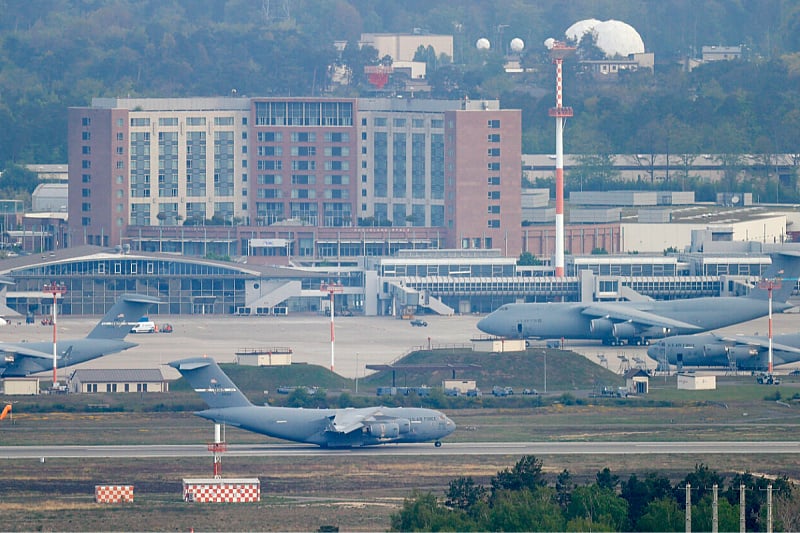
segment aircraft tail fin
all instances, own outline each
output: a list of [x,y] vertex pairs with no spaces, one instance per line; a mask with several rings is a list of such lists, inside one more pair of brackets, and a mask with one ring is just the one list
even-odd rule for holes
[[4,409],[0,413],[0,420],[4,419],[12,410],[12,403],[11,405],[10,403],[5,405]]
[[144,316],[151,305],[160,303],[159,299],[151,296],[136,294],[123,294],[88,335],[86,338],[123,340],[130,331],[131,325]]
[[[786,251],[771,254],[772,264],[766,270],[764,274],[764,281],[774,281],[772,291],[773,301],[778,302],[786,302],[790,297],[800,277],[800,253],[792,251]],[[765,284],[759,284],[750,291],[748,297],[756,299],[765,300],[769,299],[769,291]]]
[[248,406],[253,405],[221,369],[213,359],[209,358],[198,357],[175,361],[168,364],[174,368],[183,376],[211,409]]

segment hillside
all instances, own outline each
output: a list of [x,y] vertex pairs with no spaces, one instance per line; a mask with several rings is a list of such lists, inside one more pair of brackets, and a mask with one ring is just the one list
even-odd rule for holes
[[[431,57],[427,75],[434,98],[499,98],[504,107],[523,110],[523,153],[553,153],[552,126],[546,111],[554,102],[553,70],[542,43],[548,37],[560,37],[572,23],[588,17],[623,20],[636,28],[656,58],[655,75],[636,73],[610,85],[581,74],[573,60],[565,64],[565,103],[576,109],[565,139],[572,153],[785,153],[794,153],[800,133],[800,93],[797,78],[800,71],[800,6],[787,0],[736,2],[666,0],[658,3],[579,0],[567,4],[555,1],[494,3],[471,0],[461,3],[405,1],[303,0],[262,2],[258,0],[165,0],[160,2],[52,0],[45,2],[0,1],[0,169],[22,163],[63,163],[67,162],[66,119],[68,107],[89,105],[93,97],[179,97],[225,95],[276,96],[374,96],[360,74],[365,65],[379,62],[375,49],[359,50],[353,45],[338,53],[333,41],[355,42],[365,32],[425,32],[454,35],[454,58]],[[696,56],[702,45],[745,44],[746,61],[721,61],[683,73],[678,60]],[[494,46],[515,37],[525,39],[523,63],[530,73],[511,77],[502,70],[504,46]],[[330,78],[331,64],[347,65],[356,75],[349,85],[335,85]],[[780,199],[795,201],[793,183],[781,183]],[[493,43],[487,54],[475,50],[476,39],[486,37]]]
[[[544,376],[545,352],[547,356],[547,389],[548,393],[592,390],[599,386],[616,386],[622,384],[621,377],[573,352],[537,348],[522,352],[512,352],[493,355],[465,350],[438,350],[414,352],[395,362],[396,366],[412,365],[416,366],[457,364],[462,365],[478,365],[474,368],[456,371],[456,379],[476,380],[480,389],[489,392],[494,385],[509,386],[519,390],[526,388],[544,391]],[[264,391],[269,391],[270,396],[275,396],[279,388],[296,386],[315,387],[334,393],[355,390],[355,382],[333,373],[321,366],[301,364],[275,367],[258,367],[221,364],[223,369],[237,385],[256,404],[264,398]],[[417,368],[409,370],[397,370],[396,375],[396,386],[425,386],[440,389],[443,380],[452,378],[452,370],[426,370]],[[361,394],[373,395],[378,387],[392,385],[392,371],[381,371],[359,380],[359,390]],[[169,387],[174,392],[189,391],[188,384],[180,378]]]

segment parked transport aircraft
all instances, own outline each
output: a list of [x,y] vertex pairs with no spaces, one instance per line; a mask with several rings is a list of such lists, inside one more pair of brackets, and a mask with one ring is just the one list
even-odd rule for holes
[[[151,305],[159,303],[158,298],[137,294],[124,294],[109,310],[95,327],[85,338],[57,340],[57,368],[73,365],[135,347],[136,343],[124,341],[133,326]],[[53,369],[53,341],[32,342],[0,343],[0,377],[16,377]]]
[[[572,302],[546,303],[523,303],[505,304],[478,322],[477,327],[485,333],[506,338],[541,338],[596,339],[610,345],[633,344],[638,345],[649,344],[651,340],[676,335],[699,333],[763,317],[769,313],[768,289],[755,286],[746,297],[713,297],[660,301]],[[774,312],[781,312],[792,307],[787,302],[800,274],[800,252],[781,252],[772,255],[772,263],[765,273],[765,279],[776,279],[784,276],[787,281],[772,289]]]

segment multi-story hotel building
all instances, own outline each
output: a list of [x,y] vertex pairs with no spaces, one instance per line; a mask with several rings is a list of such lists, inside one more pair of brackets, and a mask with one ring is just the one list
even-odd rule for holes
[[173,99],[95,99],[90,107],[69,109],[69,206],[71,243],[109,246],[129,244],[135,248],[205,255],[211,251],[233,254],[258,254],[309,260],[388,254],[405,247],[498,248],[513,256],[521,252],[521,123],[519,110],[501,110],[497,101],[450,101],[393,99],[275,98],[226,97]]

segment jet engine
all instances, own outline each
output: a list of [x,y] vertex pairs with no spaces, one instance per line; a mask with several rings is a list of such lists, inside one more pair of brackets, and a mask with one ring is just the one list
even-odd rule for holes
[[753,358],[759,355],[759,350],[755,347],[743,345],[737,345],[729,348],[730,358],[738,362]]
[[367,432],[374,437],[381,438],[395,438],[399,436],[400,432],[400,425],[396,422],[385,422],[377,423],[377,422],[366,425]]
[[632,338],[637,336],[637,328],[632,323],[628,322],[622,323],[617,323],[613,325],[612,330],[612,334],[615,338],[628,339]]
[[398,425],[399,433],[403,434],[405,433],[409,433],[411,429],[411,425],[410,420],[406,419],[397,419],[393,422]]
[[606,338],[611,336],[612,330],[614,325],[612,321],[607,318],[597,318],[590,321],[590,332],[594,335],[598,337]]

